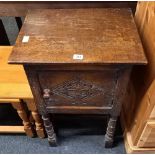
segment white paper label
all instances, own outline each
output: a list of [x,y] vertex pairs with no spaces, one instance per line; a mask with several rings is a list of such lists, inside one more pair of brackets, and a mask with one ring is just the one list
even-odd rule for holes
[[73,57],[73,59],[78,60],[83,60],[83,55],[81,54],[74,54]]
[[22,42],[25,43],[29,41],[29,36],[24,36]]

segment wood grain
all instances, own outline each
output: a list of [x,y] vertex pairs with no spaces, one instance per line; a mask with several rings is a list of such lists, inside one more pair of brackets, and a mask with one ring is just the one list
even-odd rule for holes
[[[27,84],[28,82],[26,76],[24,72],[23,67],[22,65],[9,65],[7,64],[8,58],[11,52],[12,52],[13,46],[0,46],[0,73],[1,71],[0,82],[6,83],[9,82],[13,81],[11,82],[14,83],[22,83]],[[17,79],[17,75],[18,73],[18,77]],[[10,74],[11,76],[8,75]],[[2,73],[3,72],[5,73]]]
[[3,3],[1,0],[0,5],[0,16],[15,16],[17,17],[26,16],[28,10],[31,9],[55,9],[80,8],[132,8],[134,13],[136,5],[136,2],[104,2],[99,1],[97,2],[94,1],[90,2],[84,2],[76,1],[72,2],[70,1],[66,2],[60,1],[58,2],[54,1],[46,2],[48,1],[42,2],[37,1],[35,2],[26,1],[18,2],[20,1],[8,2],[4,1]]
[[[36,64],[42,63],[47,64],[64,64],[71,63],[75,64],[80,63],[106,64],[119,63],[146,64],[147,62],[135,24],[133,18],[131,14],[131,9],[113,9],[109,8],[107,9],[72,9],[32,10],[29,11],[26,18],[23,26],[17,39],[16,44],[11,55],[9,59],[9,63]],[[82,54],[84,58],[82,61],[73,59],[73,54]],[[26,44],[22,42],[24,36],[30,36],[29,40]]]
[[43,138],[45,138],[45,134],[43,124],[43,122],[40,115],[38,113],[35,103],[33,99],[24,99],[24,101],[27,105],[28,108],[31,113],[31,115],[34,121],[35,125],[35,127],[38,137]]
[[[49,113],[91,114],[107,114],[111,116],[107,130],[105,145],[107,147],[112,147],[113,141],[113,137],[115,129],[116,119],[119,116],[130,75],[131,70],[134,65],[146,64],[147,62],[134,22],[131,11],[130,9],[120,9],[64,9],[42,10],[33,10],[29,11],[24,24],[21,30],[9,61],[11,63],[23,64],[39,111],[43,118],[49,142],[52,146],[56,144],[56,137],[51,120],[50,121]],[[73,60],[73,54],[83,54],[83,60]],[[30,37],[27,43],[22,43],[22,40],[25,35]]]
[[28,114],[24,105],[21,101],[18,103],[12,103],[14,102],[11,103],[14,108],[16,109],[18,114],[22,121],[24,128],[24,129],[26,133],[29,137],[34,137],[35,133],[31,123],[30,122],[28,116]]
[[[0,103],[11,103],[13,106],[17,111],[17,112],[23,121],[24,128],[23,131],[20,125],[19,127],[17,126],[13,127],[12,130],[7,128],[6,126],[6,131],[6,132],[10,132],[9,131],[14,133],[21,132],[25,131],[28,136],[32,137],[35,135],[33,127],[29,119],[29,117],[27,113],[27,110],[24,105],[21,101],[21,99],[26,99],[33,100],[33,98],[30,87],[28,83],[27,78],[24,71],[23,66],[19,65],[9,65],[7,64],[7,60],[9,55],[12,50],[12,47],[8,46],[1,46],[0,49],[0,96]],[[36,109],[35,104],[34,102],[31,102],[31,107],[33,106],[32,110],[31,108],[29,108],[33,111],[33,115],[35,119],[37,128],[36,129],[38,132],[39,137],[43,138],[45,136],[44,133],[42,123]],[[0,132],[4,132],[3,131],[5,128],[5,127],[1,126],[0,127]]]
[[154,147],[155,141],[155,137],[154,139],[155,135],[155,121],[153,120],[151,121],[147,121],[147,122],[141,135],[138,141],[137,146],[140,147]]
[[0,98],[3,99],[11,99],[28,98],[33,98],[30,87],[29,86],[27,78],[23,68],[23,66],[19,65],[8,65],[7,62],[9,56],[11,52],[13,47],[11,46],[1,46],[0,49],[0,85]]
[[24,128],[24,126],[0,126],[0,133],[25,133]]
[[[139,10],[136,11],[143,14],[143,9],[145,5],[145,17],[142,19],[137,20],[137,25],[139,25],[142,39],[145,50],[148,60],[149,63],[148,64],[144,69],[143,67],[143,76],[140,77],[144,80],[144,81],[143,85],[139,85],[138,87],[135,83],[135,86],[137,90],[137,101],[139,106],[136,111],[136,123],[133,125],[131,133],[133,144],[136,145],[139,139],[146,124],[147,118],[148,120],[150,116],[155,104],[154,103],[154,95],[153,95],[155,91],[155,72],[154,63],[155,57],[154,52],[155,48],[153,44],[154,40],[155,40],[154,37],[155,25],[154,18],[155,16],[153,12],[155,4],[154,2],[150,2],[146,3],[140,3]],[[138,12],[135,17],[135,19],[138,19]],[[141,25],[142,23],[142,27]]]
[[135,94],[134,97],[131,108],[128,107],[132,104],[128,104],[129,106],[123,107],[123,113],[128,112],[124,118],[126,123],[125,128],[125,139],[127,146],[126,144],[127,151],[129,147],[130,149],[133,153],[139,152],[137,153],[142,153],[153,152],[155,149],[155,142],[153,137],[154,137],[155,130],[154,126],[155,118],[155,69],[155,57],[154,52],[155,48],[154,43],[155,39],[154,35],[155,29],[155,24],[154,19],[155,15],[154,11],[155,7],[155,2],[151,2],[147,1],[149,2],[138,2],[137,9],[135,15],[135,20],[140,34],[145,52],[148,59],[148,65],[144,67],[138,67],[133,69],[132,75],[133,89]]
[[133,145],[130,132],[128,132],[126,133],[125,142],[125,147],[128,154],[143,154],[141,153],[146,154],[154,154],[155,150],[155,148],[142,148],[138,147],[135,145]]

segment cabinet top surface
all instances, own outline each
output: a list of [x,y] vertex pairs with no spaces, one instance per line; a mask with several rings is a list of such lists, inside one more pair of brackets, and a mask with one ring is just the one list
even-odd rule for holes
[[91,9],[60,9],[30,10],[27,15],[18,37],[16,41],[16,44],[9,59],[9,63],[31,64],[35,64],[70,63],[118,63],[141,64],[145,64],[147,62],[142,46],[134,21],[131,10],[127,8],[108,8],[96,9],[89,8]]

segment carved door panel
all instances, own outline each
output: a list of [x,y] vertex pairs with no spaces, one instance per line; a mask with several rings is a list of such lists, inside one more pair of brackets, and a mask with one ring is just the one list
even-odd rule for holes
[[116,74],[114,70],[107,70],[105,71],[53,71],[45,71],[39,72],[39,79],[42,91],[42,95],[45,101],[46,105],[46,107],[57,106],[86,106],[111,108],[113,103],[113,96],[117,79],[116,78]]

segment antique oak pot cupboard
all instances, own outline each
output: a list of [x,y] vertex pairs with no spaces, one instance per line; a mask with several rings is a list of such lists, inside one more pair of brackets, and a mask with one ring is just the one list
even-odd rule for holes
[[23,64],[25,70],[39,111],[42,116],[48,137],[48,140],[51,146],[55,146],[57,142],[56,136],[49,115],[51,113],[89,114],[106,114],[110,116],[105,137],[105,147],[112,147],[115,128],[118,115],[119,115],[129,79],[131,70],[134,65],[146,64],[147,62],[130,9],[107,8],[101,9],[93,8],[95,9],[60,9],[30,10],[27,15],[25,21],[17,39],[16,44],[9,59],[9,63],[16,64]]

